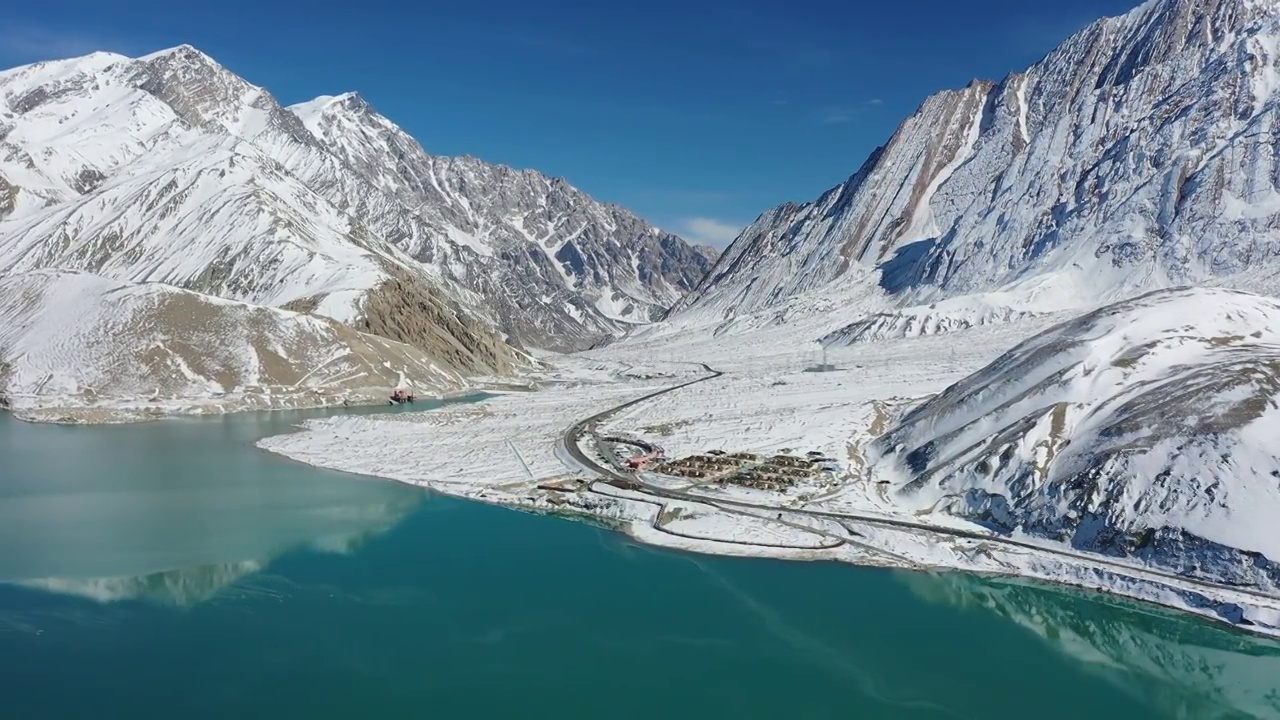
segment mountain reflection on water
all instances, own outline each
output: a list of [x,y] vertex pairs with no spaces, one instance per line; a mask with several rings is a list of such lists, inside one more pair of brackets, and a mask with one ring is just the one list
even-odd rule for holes
[[1204,620],[1116,597],[1011,578],[991,578],[958,573],[941,574],[901,572],[897,575],[922,599],[964,609],[993,612],[1033,632],[1051,646],[1172,718],[1280,718],[1280,643],[1211,624]]
[[[5,582],[32,589],[81,597],[102,602],[142,599],[183,607],[206,601],[228,586],[267,567],[274,558],[291,551],[300,550],[341,554],[352,554],[365,542],[391,528],[425,498],[425,494],[414,494],[406,497],[407,502],[370,506],[367,512],[348,517],[338,524],[345,525],[365,523],[363,527],[353,527],[340,535],[326,534],[333,519],[315,515],[314,537],[282,535],[255,538],[274,542],[263,542],[252,558],[181,566],[169,569],[132,575],[96,575],[92,571],[85,577],[57,577],[42,573],[40,577],[6,578]],[[216,534],[197,535],[187,537],[186,547],[193,548],[209,543],[192,555],[192,559],[216,552],[218,538]],[[98,547],[94,552],[107,559],[102,572],[119,572],[121,567],[111,548]],[[236,543],[237,551],[244,552],[242,544]]]
[[141,598],[185,607],[209,599],[220,590],[261,569],[282,554],[301,549],[349,554],[370,538],[388,530],[425,502],[425,491],[391,482],[327,472],[280,459],[252,447],[258,438],[290,430],[297,422],[321,413],[313,411],[167,421],[138,426],[81,428],[29,425],[0,415],[0,454],[5,457],[6,477],[0,485],[0,582],[106,602]]

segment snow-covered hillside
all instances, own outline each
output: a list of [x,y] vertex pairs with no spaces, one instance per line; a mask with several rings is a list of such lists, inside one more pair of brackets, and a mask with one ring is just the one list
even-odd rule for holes
[[[845,325],[867,314],[909,309],[904,321],[881,323],[881,328],[855,328],[837,340],[895,332],[937,301],[997,290],[1019,297],[1050,285],[1064,307],[1085,309],[1161,287],[1188,284],[1238,284],[1256,289],[1262,269],[1280,266],[1275,235],[1280,226],[1280,113],[1280,3],[1251,0],[1152,0],[1123,17],[1100,20],[1080,32],[1027,71],[932,96],[856,174],[812,203],[784,205],[765,213],[728,248],[702,283],[677,306],[672,319],[686,326],[723,324],[727,318],[770,313],[863,285],[865,302],[849,309]],[[916,326],[936,329],[997,319],[968,307],[952,307],[953,314],[923,319]]]
[[1095,311],[1039,334],[909,413],[871,446],[872,478],[890,485],[896,502],[909,511],[957,515],[1005,533],[1020,532],[1065,543],[1077,550],[1141,559],[1147,565],[1190,577],[1273,590],[1280,589],[1280,541],[1271,524],[1280,516],[1280,456],[1275,452],[1274,431],[1280,421],[1280,301],[1228,290],[1178,289],[1157,292]]
[[0,272],[53,268],[83,270],[122,280],[160,282],[249,302],[278,305],[307,300],[318,301],[325,313],[344,321],[356,319],[360,295],[388,277],[381,267],[394,262],[388,252],[360,248],[350,240],[354,223],[246,140],[262,124],[261,97],[249,88],[226,88],[222,76],[174,51],[137,60],[101,53],[85,58],[32,65],[0,74],[0,108],[4,108],[4,157],[0,169],[14,201],[0,224]]
[[387,389],[403,382],[428,393],[462,388],[467,382],[458,366],[408,345],[356,331],[332,319],[216,298],[156,283],[127,283],[76,272],[37,271],[0,276],[0,394],[16,412],[33,419],[109,420],[147,417],[174,411],[210,412],[324,405],[383,398]]
[[192,47],[183,46],[136,59],[105,53],[26,66],[0,73],[0,273],[48,268],[81,270],[122,280],[159,282],[257,304],[296,307],[359,324],[368,293],[393,277],[430,289],[471,327],[497,326],[528,345],[569,348],[593,344],[633,324],[653,320],[696,282],[710,263],[700,252],[617,207],[597,203],[563,181],[472,160],[429,157],[413,139],[352,94],[284,109],[267,91],[243,80]]

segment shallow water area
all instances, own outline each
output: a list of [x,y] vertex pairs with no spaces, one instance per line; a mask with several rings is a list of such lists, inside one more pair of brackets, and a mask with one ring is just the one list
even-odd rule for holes
[[[709,557],[643,547],[615,532],[585,524],[433,495],[409,486],[311,468],[255,448],[253,442],[333,410],[246,414],[108,427],[31,426],[0,414],[0,656],[7,659],[0,681],[6,716],[32,718],[181,716],[396,717],[698,717],[1043,718],[1280,717],[1280,646],[1190,618],[1093,594],[962,574],[931,575],[839,565]],[[422,411],[415,408],[352,408],[349,413]]]

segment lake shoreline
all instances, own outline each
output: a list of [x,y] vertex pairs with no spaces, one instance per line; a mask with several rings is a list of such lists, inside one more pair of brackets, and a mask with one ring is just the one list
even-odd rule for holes
[[[0,407],[0,414],[8,414],[21,421],[30,423],[72,426],[123,425],[141,424],[176,418],[227,416],[247,413],[377,407],[392,404],[388,400],[369,395],[354,397],[308,397],[301,394],[276,400],[267,395],[227,400],[203,398],[161,400],[153,404],[134,398],[120,398],[115,405],[105,403],[80,406]],[[484,383],[455,390],[428,392],[417,395],[418,402],[444,401],[448,402],[520,392],[504,386],[491,390]]]
[[[1276,637],[1280,629],[1271,619],[1280,617],[1280,601],[1193,578],[1174,579],[1144,568],[1066,551],[1036,538],[966,537],[949,526],[894,528],[895,519],[879,525],[859,524],[856,536],[833,520],[824,521],[778,505],[768,510],[734,506],[729,499],[666,498],[597,481],[563,447],[566,430],[604,410],[627,403],[668,385],[670,380],[551,388],[523,397],[500,396],[478,406],[373,418],[335,418],[307,422],[291,433],[261,440],[258,447],[313,466],[424,487],[437,493],[535,513],[589,515],[616,526],[634,540],[652,546],[712,555],[815,561],[830,560],[860,566],[971,572],[992,576],[1020,577],[1122,597],[1209,619],[1251,635]],[[838,534],[844,540],[833,547],[829,541]]]
[[[409,714],[428,703],[450,715],[565,714],[566,698],[577,703],[573,718],[615,714],[618,694],[646,698],[654,683],[672,684],[716,672],[713,683],[694,683],[678,717],[725,711],[721,686],[750,708],[743,717],[778,717],[804,710],[933,720],[953,714],[907,712],[937,706],[966,717],[1023,718],[1030,702],[1049,720],[1103,708],[1099,717],[1203,717],[1197,708],[1226,706],[1256,717],[1277,717],[1271,695],[1280,644],[1183,613],[1109,594],[969,570],[837,568],[826,552],[774,563],[756,553],[735,561],[727,548],[662,546],[625,524],[544,503],[521,503],[522,491],[418,484],[328,470],[256,448],[258,440],[291,435],[326,418],[352,434],[351,445],[374,445],[353,432],[366,422],[412,429],[417,443],[448,427],[421,422],[426,415],[458,416],[469,426],[517,403],[538,410],[538,394],[451,405],[426,413],[374,406],[347,413],[322,410],[236,414],[218,419],[70,430],[0,416],[0,452],[7,464],[0,490],[0,650],[19,658],[6,706],[22,717],[144,716],[156,706],[151,688],[166,688],[165,706],[188,716],[291,715]],[[605,688],[591,697],[562,689],[564,667],[576,667],[584,687]],[[496,686],[518,688],[519,709],[504,704],[499,695],[471,690]],[[517,451],[540,476],[541,459],[516,438]],[[649,718],[664,711],[661,701],[625,715]],[[1006,663],[971,662],[976,653],[1006,658]],[[802,697],[787,690],[791,679],[805,683]],[[356,668],[362,683],[343,683]],[[380,442],[369,455],[388,457]]]

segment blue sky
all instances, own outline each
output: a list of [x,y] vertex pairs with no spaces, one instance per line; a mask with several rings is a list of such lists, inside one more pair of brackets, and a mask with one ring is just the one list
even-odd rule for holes
[[530,2],[517,0],[336,3],[288,0],[195,2],[51,1],[8,7],[0,31],[0,66],[106,50],[134,55],[189,42],[287,104],[355,89],[437,154],[465,154],[561,176],[600,199],[616,202],[687,238],[722,245],[768,206],[809,199],[848,177],[932,91],[962,86],[974,77],[996,78],[1029,65],[1070,34],[1099,16],[1127,12],[1137,0],[901,0],[869,3],[844,0],[687,0]]

